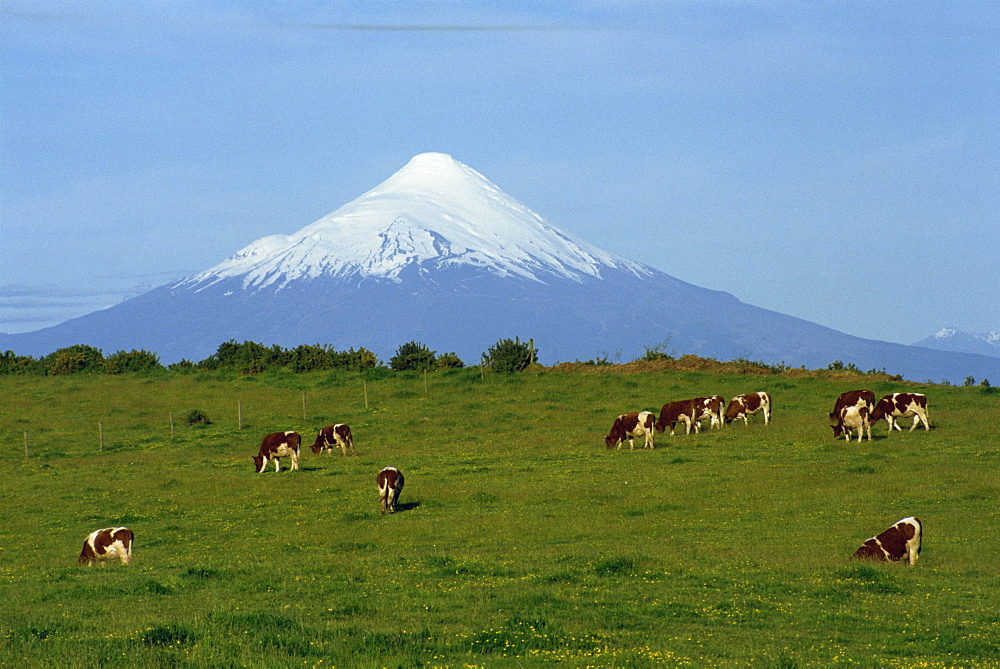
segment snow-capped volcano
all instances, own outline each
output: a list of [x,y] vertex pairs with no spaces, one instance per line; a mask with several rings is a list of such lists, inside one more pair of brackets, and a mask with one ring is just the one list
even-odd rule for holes
[[176,285],[204,287],[222,280],[241,277],[244,289],[281,288],[291,282],[323,276],[398,279],[401,271],[410,266],[439,269],[466,264],[500,276],[515,276],[542,282],[551,277],[580,281],[583,277],[600,277],[603,268],[626,269],[638,275],[650,275],[649,269],[575,239],[545,222],[541,217],[494,185],[477,171],[442,153],[420,154],[377,187],[292,235],[274,235],[257,240],[220,264]]
[[[633,360],[654,346],[673,355],[692,353],[722,360],[741,358],[791,366],[824,367],[837,360],[864,369],[882,369],[914,379],[1000,378],[1000,358],[904,346],[857,338],[796,318],[745,304],[729,294],[689,284],[658,270],[611,254],[559,231],[474,170],[442,153],[420,154],[378,186],[296,233],[265,236],[213,268],[104,309],[37,332],[0,336],[0,350],[43,356],[65,346],[88,344],[110,352],[140,348],[158,353],[164,362],[204,360],[229,340],[249,341],[292,348],[305,344],[331,345],[339,350],[364,347],[387,361],[402,344],[416,340],[436,351],[453,352],[470,364],[501,338],[533,339],[542,363],[592,359]],[[675,234],[665,218],[662,234]]]

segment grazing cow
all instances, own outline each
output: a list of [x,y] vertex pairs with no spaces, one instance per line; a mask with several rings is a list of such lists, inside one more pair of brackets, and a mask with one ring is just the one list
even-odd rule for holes
[[269,460],[273,460],[276,472],[280,471],[280,457],[289,456],[292,461],[291,470],[298,470],[301,438],[299,434],[293,431],[286,431],[268,434],[263,439],[258,456],[253,457],[256,472],[262,473],[265,469]]
[[615,447],[620,449],[623,442],[627,437],[630,444],[630,450],[634,450],[634,436],[645,436],[644,448],[654,449],[654,429],[655,422],[653,414],[648,411],[636,411],[619,415],[615,420],[610,432],[606,437],[605,442],[608,449]]
[[316,454],[321,454],[324,450],[332,454],[334,446],[339,447],[342,451],[343,455],[347,456],[348,448],[355,455],[357,455],[353,442],[351,431],[349,426],[345,424],[336,424],[325,427],[319,431],[316,441],[311,447],[312,451]]
[[721,429],[724,423],[724,418],[726,406],[724,398],[720,394],[708,397],[698,398],[695,400],[701,411],[695,420],[699,423],[704,420],[710,419],[710,429],[717,427]]
[[379,472],[376,479],[381,501],[381,514],[393,513],[400,493],[404,485],[404,478],[403,473],[394,467],[386,467]]
[[902,431],[901,427],[896,423],[895,418],[913,416],[913,422],[909,431],[913,431],[921,421],[925,430],[929,430],[929,416],[927,405],[926,396],[918,393],[894,393],[882,397],[874,407],[870,418],[872,425],[883,418],[888,421],[890,434],[894,429]]
[[759,412],[763,414],[765,425],[768,425],[771,417],[772,403],[770,394],[764,390],[758,392],[739,395],[731,400],[724,414],[724,420],[727,424],[741,417],[748,426],[748,416]]
[[850,441],[851,433],[852,430],[857,430],[858,438],[859,444],[862,439],[862,434],[866,432],[868,441],[871,442],[871,432],[870,413],[867,406],[849,405],[841,408],[838,425],[846,441]]
[[871,390],[854,390],[843,393],[837,398],[834,409],[830,414],[831,425],[835,438],[839,438],[844,431],[842,423],[842,408],[849,406],[866,406],[869,412],[869,416],[875,405],[874,394]]
[[686,423],[686,434],[689,435],[693,426],[697,434],[700,430],[700,424],[697,419],[701,411],[695,399],[670,402],[662,406],[655,429],[660,432],[664,431],[669,424],[671,437],[675,434],[675,427],[678,422]]
[[898,561],[907,556],[910,567],[916,563],[921,549],[922,535],[922,523],[917,517],[908,517],[898,521],[892,526],[877,536],[867,539],[860,548],[856,550],[851,559],[868,559],[882,561]]
[[126,565],[131,563],[132,555],[132,546],[134,535],[130,529],[123,527],[113,527],[97,530],[88,535],[83,544],[82,550],[78,559],[78,564],[90,566],[95,561],[119,559]]

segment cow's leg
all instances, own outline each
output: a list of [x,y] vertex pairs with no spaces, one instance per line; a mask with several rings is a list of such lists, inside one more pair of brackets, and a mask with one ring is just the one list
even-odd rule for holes
[[915,541],[907,542],[908,558],[909,566],[914,566],[919,556],[917,549],[916,543]]
[[634,435],[630,434],[629,433],[628,437],[630,445],[630,450],[634,450]]
[[915,412],[913,418],[913,422],[909,430],[911,432],[917,427],[920,422],[920,418],[919,414]]
[[280,472],[280,458],[277,457],[273,458],[273,459],[275,466],[275,470],[276,472]]
[[292,457],[292,463],[291,470],[298,470],[299,466],[299,458],[298,454],[293,452]]

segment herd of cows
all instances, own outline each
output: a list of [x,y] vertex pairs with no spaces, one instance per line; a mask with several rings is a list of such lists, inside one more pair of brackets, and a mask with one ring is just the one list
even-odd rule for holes
[[[765,426],[770,423],[772,403],[770,393],[762,391],[736,396],[726,405],[723,397],[719,395],[669,402],[663,405],[656,420],[652,411],[633,411],[617,416],[605,441],[606,448],[621,448],[626,438],[634,451],[634,437],[645,437],[644,448],[654,449],[655,433],[669,431],[673,437],[677,423],[685,423],[687,435],[694,429],[698,434],[704,421],[710,421],[709,429],[722,426],[740,418],[748,425],[748,416],[762,413]],[[897,418],[914,417],[910,432],[922,423],[925,430],[930,430],[926,396],[918,393],[895,393],[882,397],[877,403],[871,390],[854,390],[840,394],[829,416],[835,439],[842,436],[849,441],[854,431],[860,443],[863,432],[871,442],[871,427],[880,420],[887,420],[890,432],[903,429],[895,422]],[[911,566],[915,564],[921,548],[922,524],[915,516],[901,520],[877,536],[868,538],[851,558],[898,561],[906,557]]]
[[[709,430],[742,418],[746,425],[750,416],[761,412],[765,425],[770,424],[772,403],[770,393],[764,391],[735,396],[727,405],[721,395],[669,402],[662,407],[657,420],[651,411],[636,411],[618,415],[605,441],[606,447],[620,449],[627,438],[634,451],[634,437],[645,437],[644,448],[653,449],[655,433],[669,431],[673,437],[677,423],[686,424],[686,433],[699,432],[703,421],[710,421]],[[843,435],[847,441],[855,430],[860,443],[863,431],[871,442],[871,426],[884,418],[890,431],[903,429],[896,423],[896,418],[913,417],[910,432],[922,423],[925,430],[930,430],[926,396],[918,393],[894,393],[883,397],[876,403],[873,391],[855,390],[840,394],[829,416],[835,439]],[[912,567],[919,556],[922,538],[922,524],[915,516],[899,520],[882,533],[865,541],[851,558],[885,561],[901,561],[905,556]],[[112,527],[93,531],[85,540],[78,561],[82,565],[90,565],[97,561],[120,559],[123,564],[131,564],[134,533],[127,527]],[[276,472],[280,471],[280,457],[290,457],[292,470],[298,470],[301,436],[295,431],[269,433],[264,437],[257,455],[252,457],[256,473],[263,473],[270,461],[274,462]],[[321,428],[311,449],[315,454],[332,453],[337,447],[343,455],[356,454],[350,427],[340,423]],[[376,476],[382,515],[394,513],[404,482],[404,474],[396,467],[384,467]]]
[[[644,448],[654,448],[655,432],[665,432],[668,426],[672,437],[677,423],[685,423],[687,435],[694,429],[696,433],[700,432],[702,422],[710,420],[710,428],[719,427],[741,418],[748,425],[748,416],[762,412],[765,426],[770,422],[772,401],[769,393],[764,391],[736,396],[726,405],[723,397],[719,395],[669,402],[661,408],[658,420],[651,411],[633,411],[617,416],[605,441],[606,447],[620,449],[626,438],[633,450],[635,437],[645,437]],[[843,393],[838,397],[833,412],[829,414],[835,439],[843,435],[847,441],[855,430],[860,443],[863,431],[871,442],[871,426],[883,419],[887,421],[890,431],[903,429],[896,424],[896,418],[913,417],[910,432],[921,423],[929,431],[929,417],[925,395],[917,393],[895,393],[882,397],[877,403],[871,390],[855,390]]]

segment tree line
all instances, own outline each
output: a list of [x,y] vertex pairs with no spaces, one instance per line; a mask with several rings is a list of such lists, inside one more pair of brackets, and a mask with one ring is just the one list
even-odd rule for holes
[[[293,372],[339,370],[360,372],[381,369],[396,371],[424,371],[464,367],[465,363],[452,351],[439,354],[420,342],[414,340],[401,345],[386,365],[373,351],[363,348],[340,351],[329,345],[301,345],[289,350],[278,345],[268,346],[256,342],[231,340],[220,345],[214,354],[199,362],[185,360],[164,366],[156,353],[144,350],[119,351],[106,357],[100,349],[89,345],[76,345],[60,349],[40,358],[19,355],[9,350],[0,355],[0,374],[52,375],[149,373],[168,369],[176,371],[225,370],[246,374],[255,374],[275,369],[286,369]],[[537,352],[531,340],[524,342],[516,339],[501,339],[481,354],[480,364],[492,371],[506,373],[521,371],[537,361]]]

